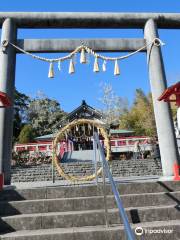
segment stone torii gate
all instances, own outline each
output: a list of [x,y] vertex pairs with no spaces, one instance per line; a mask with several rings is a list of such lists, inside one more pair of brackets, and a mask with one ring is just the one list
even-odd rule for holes
[[[158,38],[158,28],[167,28],[169,29],[180,28],[180,14],[162,13],[61,13],[59,12],[55,13],[41,12],[37,13],[23,12],[0,12],[0,26],[2,26],[2,30],[1,43],[5,40],[16,44],[25,50],[31,52],[47,53],[54,52],[68,52],[73,50],[83,42],[96,51],[134,51],[145,45],[153,41],[154,38]],[[169,104],[164,102],[159,102],[158,98],[166,88],[167,86],[160,45],[146,48],[147,55],[149,75],[154,107],[155,117],[160,148],[163,173],[164,179],[173,176],[173,167],[174,163],[179,164],[179,159],[172,118],[170,112]],[[17,39],[17,32],[18,28],[100,28],[107,29],[114,28],[118,29],[123,28],[144,29],[144,38],[140,39],[55,39]],[[13,107],[6,109],[0,109],[0,173],[4,173],[5,184],[10,184],[11,175],[10,168],[12,145],[13,113]],[[4,51],[1,47],[0,54],[0,91],[6,92],[13,102],[15,78],[16,54],[19,52],[10,45],[8,45]]]

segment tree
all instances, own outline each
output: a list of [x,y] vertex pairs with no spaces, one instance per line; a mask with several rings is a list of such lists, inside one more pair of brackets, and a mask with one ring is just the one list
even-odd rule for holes
[[122,115],[120,119],[120,128],[130,129],[134,130],[137,135],[143,135],[152,136],[156,135],[156,128],[154,115],[153,108],[152,98],[151,94],[145,95],[143,91],[141,89],[137,89],[136,91],[135,100],[132,107],[123,114]]
[[27,119],[27,110],[30,100],[30,98],[26,95],[22,93],[21,93],[16,89],[15,88],[14,101],[14,120],[13,131],[13,135],[14,141],[16,141],[19,135],[21,130],[25,123]]
[[49,134],[56,131],[59,129],[62,122],[65,118],[66,114],[61,108],[59,103],[55,100],[52,100],[47,97],[43,96],[42,97],[34,99],[30,102],[28,110],[28,121],[31,123],[36,135],[42,135]]
[[34,140],[34,136],[35,136],[32,126],[28,124],[29,125],[24,125],[20,133],[19,138],[19,143],[26,143],[30,142]]
[[105,84],[103,87],[103,94],[102,98],[100,98],[101,103],[103,104],[103,108],[101,110],[103,114],[104,118],[105,119],[103,119],[109,129],[112,124],[119,124],[119,119],[122,113],[124,113],[128,107],[128,103],[127,99],[124,99],[117,95],[115,93],[112,87],[113,86],[109,84]]

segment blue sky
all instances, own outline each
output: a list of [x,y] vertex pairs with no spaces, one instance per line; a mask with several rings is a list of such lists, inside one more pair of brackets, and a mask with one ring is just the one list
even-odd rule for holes
[[[34,96],[40,90],[50,97],[58,100],[65,111],[71,111],[80,104],[82,99],[86,99],[89,104],[96,107],[101,107],[99,100],[102,94],[102,84],[107,83],[112,84],[114,90],[117,95],[128,98],[129,102],[132,103],[134,96],[135,88],[142,88],[146,93],[150,91],[146,62],[146,54],[140,53],[123,61],[120,66],[122,75],[114,77],[113,72],[113,65],[109,62],[106,73],[101,72],[96,74],[92,72],[93,64],[93,59],[90,59],[90,63],[86,65],[79,64],[79,59],[76,60],[76,72],[73,76],[68,74],[68,64],[64,63],[62,67],[62,71],[58,72],[56,67],[55,79],[47,79],[48,69],[48,64],[32,59],[28,56],[22,55],[17,55],[16,85],[17,89],[29,95]],[[157,0],[145,1],[141,0],[137,1],[128,0],[124,1],[112,0],[86,1],[76,0],[38,0],[25,1],[23,0],[0,0],[0,11],[37,11],[86,12],[164,12],[180,12],[180,0],[167,1]],[[23,29],[18,32],[18,38],[114,38],[127,38],[132,37],[143,38],[143,30],[106,30],[66,29],[47,30],[35,29]],[[167,44],[162,48],[168,85],[180,80],[180,30],[159,30],[160,38]],[[66,54],[57,53],[59,54],[42,54],[47,57],[62,56]],[[127,53],[103,53],[106,55],[123,55]]]

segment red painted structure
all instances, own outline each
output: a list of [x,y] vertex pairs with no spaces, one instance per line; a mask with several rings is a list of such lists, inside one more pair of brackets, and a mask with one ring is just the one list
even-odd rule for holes
[[160,101],[164,100],[166,102],[176,102],[176,104],[179,108],[180,106],[180,82],[177,82],[177,83],[173,85],[166,89],[158,99]]
[[[11,106],[11,102],[7,95],[5,93],[1,92],[0,93],[0,108],[3,108]],[[3,187],[4,183],[4,178],[3,174],[4,173],[0,174],[0,191]]]
[[[144,152],[150,151],[152,148],[151,139],[147,137],[143,136],[134,136],[134,131],[122,129],[117,129],[118,125],[112,125],[110,131],[110,139],[111,151],[114,157],[120,158],[120,155],[129,155],[130,151],[132,153],[134,149],[134,145],[137,140],[142,148]],[[55,136],[53,134],[49,134],[43,136],[37,137],[34,142],[23,144],[18,144],[18,143],[14,145],[14,152],[17,153],[22,151],[28,152],[32,156],[38,153],[42,153],[48,157],[52,156],[52,142]],[[92,119],[96,121],[100,121],[103,125],[102,119],[103,115],[94,108],[90,106],[83,100],[81,105],[68,114],[66,118],[66,122],[72,122],[73,120],[81,118],[86,119]],[[62,139],[59,143],[57,147],[57,151],[62,158],[64,152],[68,152],[82,150],[84,149],[84,145],[80,143],[80,141],[77,137],[73,143],[71,138],[66,139]],[[93,145],[93,139],[87,138],[87,149],[92,149]],[[103,143],[103,139],[99,140]],[[63,121],[62,123],[61,125],[63,125]]]
[[[176,106],[180,107],[180,82],[177,82],[177,83],[173,85],[166,89],[158,99],[160,101],[164,100],[164,102],[175,102],[176,104]],[[180,166],[176,164],[174,164],[174,181],[180,181]]]
[[8,96],[4,93],[0,91],[0,103],[1,103],[0,107],[2,108],[3,106],[3,108],[11,106],[11,102]]
[[180,167],[178,164],[174,164],[174,181],[180,181],[180,177],[179,173]]
[[[143,136],[129,136],[127,137],[111,137],[110,140],[111,149],[112,153],[119,153],[123,152],[125,153],[130,151],[133,152],[135,141],[139,141],[141,148],[148,151],[152,148],[151,138]],[[14,152],[20,152],[25,150],[33,154],[33,153],[38,152],[43,152],[47,154],[49,156],[51,156],[52,152],[52,140],[50,141],[40,141],[23,144],[15,144],[14,148]],[[61,157],[63,156],[64,152],[73,151],[73,143],[74,142],[70,141],[63,140],[59,142],[58,150],[59,152]]]

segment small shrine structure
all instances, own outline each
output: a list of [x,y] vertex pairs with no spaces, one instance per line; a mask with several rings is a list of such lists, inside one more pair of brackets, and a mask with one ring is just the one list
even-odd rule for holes
[[180,133],[180,82],[178,82],[173,85],[167,88],[158,99],[160,101],[169,102],[173,102],[178,107],[177,112],[177,121],[175,125],[176,135],[176,137],[179,137]]
[[0,91],[0,108],[3,108],[11,106],[11,102],[9,98],[5,93]]
[[166,102],[175,102],[176,104],[176,106],[180,107],[180,82],[178,82],[173,85],[167,88],[158,99],[160,101],[164,100],[162,101]]

